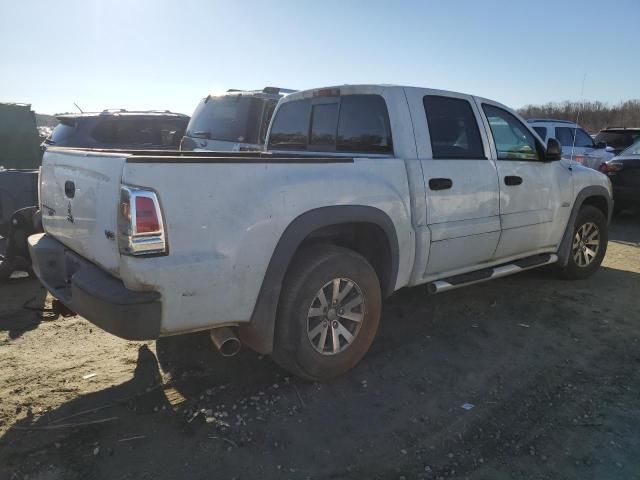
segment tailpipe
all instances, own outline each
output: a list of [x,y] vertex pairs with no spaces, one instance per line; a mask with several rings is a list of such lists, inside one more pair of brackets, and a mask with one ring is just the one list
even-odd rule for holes
[[210,337],[213,343],[221,355],[227,357],[234,356],[240,351],[241,343],[239,339],[232,329],[228,327],[221,327],[210,330]]

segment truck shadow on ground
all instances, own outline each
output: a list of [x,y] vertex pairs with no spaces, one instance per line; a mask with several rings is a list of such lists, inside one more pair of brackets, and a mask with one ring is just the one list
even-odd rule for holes
[[[640,273],[603,267],[597,275],[583,282],[562,282],[538,270],[432,297],[424,287],[400,290],[385,303],[381,328],[372,349],[362,363],[346,376],[324,385],[300,382],[266,358],[245,349],[237,357],[221,358],[212,347],[206,333],[165,338],[156,343],[157,355],[146,345],[140,346],[133,377],[127,382],[75,398],[52,411],[20,420],[0,439],[0,478],[21,478],[50,468],[50,478],[175,478],[189,472],[189,478],[209,478],[214,470],[219,478],[283,478],[283,469],[289,478],[382,478],[423,475],[427,464],[433,478],[471,472],[494,479],[507,463],[521,457],[520,443],[548,460],[527,462],[527,471],[544,476],[559,471],[558,477],[588,475],[595,467],[582,461],[604,462],[601,478],[626,471],[606,463],[616,455],[604,448],[594,455],[595,445],[609,445],[608,431],[617,431],[616,445],[632,447],[640,418],[615,405],[635,402],[637,392],[628,388],[639,383],[640,346],[632,341],[640,331],[635,323],[638,307],[630,285],[640,285]],[[567,420],[586,413],[602,414],[592,424],[604,426],[585,440],[585,430],[577,432],[566,426]],[[557,454],[558,445],[579,435],[580,439],[569,456]],[[467,402],[477,406],[469,415],[459,406]],[[616,306],[606,301],[616,295]],[[640,467],[631,460],[629,469]]]
[[640,208],[638,212],[628,210],[621,213],[611,222],[609,234],[609,240],[618,242],[634,246],[640,246]]
[[[18,278],[12,278],[0,284],[0,332],[6,331],[10,339],[18,339],[24,332],[36,329],[42,321],[54,320],[57,316],[51,310],[50,305],[46,305],[47,291],[36,281],[28,276]],[[17,303],[14,299],[18,299],[20,306],[14,307]],[[5,308],[4,305],[13,305],[9,308]]]

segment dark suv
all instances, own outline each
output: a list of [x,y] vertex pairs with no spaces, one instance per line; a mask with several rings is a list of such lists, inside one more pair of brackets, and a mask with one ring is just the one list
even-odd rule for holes
[[62,114],[56,116],[60,122],[43,144],[44,149],[48,146],[58,146],[88,148],[121,149],[148,149],[152,150],[163,149],[172,150],[178,148],[189,121],[189,116],[182,114],[165,111],[129,111],[122,109],[118,110],[105,110],[99,113]]
[[608,127],[599,132],[596,136],[594,140],[596,144],[605,145],[610,148],[615,155],[619,155],[624,150],[636,142],[640,137],[640,128]]

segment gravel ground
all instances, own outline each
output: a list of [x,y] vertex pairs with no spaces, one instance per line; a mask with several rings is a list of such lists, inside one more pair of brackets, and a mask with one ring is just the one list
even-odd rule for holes
[[203,334],[169,338],[156,342],[126,342],[103,332],[80,317],[52,317],[49,298],[34,279],[15,279],[0,288],[0,479],[174,479],[178,478],[403,479],[471,478],[476,479],[640,479],[640,217],[628,216],[615,220],[605,264],[593,278],[575,283],[558,280],[545,271],[535,271],[430,297],[424,287],[401,290],[385,303],[381,328],[372,350],[355,371],[329,384],[309,384],[291,377],[268,358],[246,351],[231,359],[219,358]]

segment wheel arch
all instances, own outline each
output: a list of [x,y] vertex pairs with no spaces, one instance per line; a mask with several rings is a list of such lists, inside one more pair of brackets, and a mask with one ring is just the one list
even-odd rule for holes
[[[389,296],[395,289],[399,265],[399,247],[395,227],[389,216],[383,211],[375,207],[354,205],[344,205],[315,208],[297,217],[287,226],[275,248],[267,268],[250,321],[238,328],[242,341],[259,353],[267,354],[272,352],[276,315],[282,284],[290,264],[299,249],[310,243],[323,241],[353,249],[369,260],[379,277],[383,296]],[[368,230],[373,233],[373,244],[378,246],[382,238],[386,241],[386,249],[381,252],[383,260],[379,261],[372,250],[361,251],[349,241],[345,233],[355,231],[356,245],[365,245],[356,239]]]
[[584,205],[590,205],[599,209],[605,216],[608,222],[610,222],[613,208],[613,202],[608,190],[602,186],[594,185],[583,188],[577,195],[564,233],[558,251],[558,264],[563,266],[567,264],[573,228],[578,213]]

